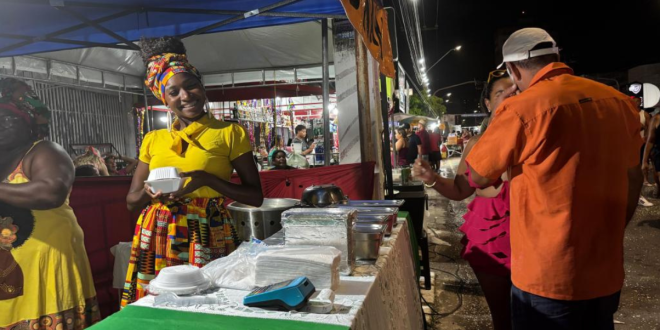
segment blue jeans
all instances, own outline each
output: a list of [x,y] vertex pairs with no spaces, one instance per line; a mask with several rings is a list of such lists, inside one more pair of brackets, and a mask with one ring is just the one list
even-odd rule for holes
[[525,330],[529,329],[538,330],[614,330],[613,317],[618,308],[620,297],[620,291],[612,295],[588,300],[572,301],[559,300],[541,297],[521,290],[514,285],[511,292],[512,318],[513,330]]

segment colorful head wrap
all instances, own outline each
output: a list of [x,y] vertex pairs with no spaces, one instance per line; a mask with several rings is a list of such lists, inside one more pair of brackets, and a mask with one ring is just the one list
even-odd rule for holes
[[18,117],[22,119],[30,126],[31,126],[35,123],[34,122],[33,118],[29,116],[26,112],[22,111],[12,104],[10,103],[0,103],[0,109],[5,110],[7,110],[11,112]]
[[189,63],[185,54],[169,53],[151,56],[147,69],[147,78],[145,81],[145,85],[151,90],[153,94],[165,104],[166,104],[164,97],[165,89],[170,78],[176,74],[185,72],[192,74],[201,81],[201,76],[197,69]]
[[[47,106],[41,101],[35,91],[27,84],[20,80],[11,78],[0,79],[0,92],[2,96],[0,99],[0,103],[5,104],[14,104],[16,108],[23,113],[21,117],[25,119],[28,116],[30,125],[36,125],[36,129],[35,133],[38,139],[42,139],[49,136],[49,129],[48,124],[51,118],[51,113]],[[16,98],[15,92],[19,90],[21,87],[25,87],[25,92]]]

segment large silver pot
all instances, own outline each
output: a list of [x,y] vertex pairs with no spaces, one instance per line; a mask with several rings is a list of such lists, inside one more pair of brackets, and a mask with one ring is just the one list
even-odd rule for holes
[[306,207],[329,207],[337,205],[346,204],[348,199],[340,188],[332,184],[328,185],[311,186],[305,189],[301,198],[301,206]]
[[261,207],[254,207],[236,202],[231,203],[227,207],[232,217],[235,228],[240,239],[244,241],[250,241],[251,236],[261,240],[265,239],[276,233],[282,228],[281,223],[281,214],[285,211],[295,206],[299,201],[295,199],[281,198],[265,198]]

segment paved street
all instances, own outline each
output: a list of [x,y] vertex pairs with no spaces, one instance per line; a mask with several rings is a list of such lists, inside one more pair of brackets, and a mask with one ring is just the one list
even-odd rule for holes
[[[469,265],[460,258],[461,242],[462,234],[458,231],[469,200],[458,202],[449,201],[433,191],[428,190],[430,211],[426,214],[425,222],[431,238],[432,268],[436,275],[434,304],[439,315],[434,316],[434,329],[451,330],[479,330],[491,328],[489,311],[478,283]],[[626,250],[625,259],[626,282],[622,292],[622,298],[619,311],[614,318],[619,322],[615,329],[628,330],[638,329],[643,330],[660,329],[660,243],[660,200],[648,199],[656,205],[652,207],[640,207],[626,232],[625,243]],[[443,173],[448,176],[453,176],[458,162],[458,157],[443,162]],[[645,187],[644,196],[650,196],[650,187]]]

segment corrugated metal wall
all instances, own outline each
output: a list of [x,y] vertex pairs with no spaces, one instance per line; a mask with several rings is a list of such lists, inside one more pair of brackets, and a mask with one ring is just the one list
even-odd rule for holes
[[53,113],[50,126],[50,139],[64,147],[71,154],[70,144],[89,144],[112,143],[123,155],[135,156],[135,128],[133,122],[132,110],[133,96],[129,94],[107,93],[86,90],[38,82],[34,82],[34,89]]

